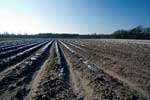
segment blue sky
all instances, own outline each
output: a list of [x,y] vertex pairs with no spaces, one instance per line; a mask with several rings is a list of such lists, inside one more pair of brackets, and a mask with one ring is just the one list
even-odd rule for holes
[[27,32],[28,33],[34,33],[45,32],[66,33],[95,33],[93,32],[103,33],[107,34],[119,29],[129,29],[134,27],[138,25],[142,25],[146,27],[150,27],[150,0],[0,0],[0,32],[9,31],[7,32],[23,33]]

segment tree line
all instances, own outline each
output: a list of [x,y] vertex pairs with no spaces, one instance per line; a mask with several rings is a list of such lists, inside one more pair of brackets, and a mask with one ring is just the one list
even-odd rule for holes
[[142,26],[138,26],[134,28],[129,30],[120,30],[116,31],[112,34],[111,35],[112,38],[125,39],[150,39],[150,28],[143,28]]
[[116,31],[111,34],[95,34],[97,33],[89,34],[83,34],[85,35],[77,34],[69,34],[61,33],[63,34],[49,33],[40,33],[35,35],[31,35],[23,34],[25,35],[20,34],[16,34],[18,35],[12,33],[12,34],[7,33],[9,32],[0,33],[0,38],[75,38],[96,39],[107,38],[122,39],[150,39],[150,28],[143,28],[142,26],[138,26],[129,30],[122,30],[124,29],[118,30]]

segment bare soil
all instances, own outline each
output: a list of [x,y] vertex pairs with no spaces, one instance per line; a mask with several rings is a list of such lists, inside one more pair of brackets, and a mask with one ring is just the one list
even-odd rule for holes
[[98,40],[66,39],[64,40],[56,40],[48,42],[36,50],[30,55],[26,55],[23,60],[18,61],[20,62],[13,62],[13,65],[9,65],[0,72],[0,100],[150,100],[150,41],[123,40]]

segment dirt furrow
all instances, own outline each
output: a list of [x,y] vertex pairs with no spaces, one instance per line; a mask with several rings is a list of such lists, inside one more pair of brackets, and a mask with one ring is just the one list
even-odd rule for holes
[[0,100],[14,100],[18,99],[19,100],[23,100],[24,98],[29,92],[31,88],[30,85],[33,82],[31,82],[35,75],[34,75],[40,68],[40,67],[47,57],[49,49],[52,43],[53,42],[48,42],[50,43],[47,43],[44,47],[39,50],[33,55],[28,59],[22,63],[12,69],[8,72],[5,73],[7,74],[3,74],[4,76],[0,78]]
[[[88,82],[88,87],[91,87],[91,91],[93,88],[93,92],[91,92],[93,97],[92,99],[103,100],[107,99],[108,100],[112,100],[116,99],[127,100],[125,99],[132,100],[147,100],[149,99],[131,87],[127,84],[108,74],[102,70],[96,67],[92,62],[88,61],[87,61],[86,57],[81,57],[83,56],[79,51],[78,53],[73,50],[70,49],[72,48],[67,47],[62,43],[61,42],[63,50],[65,53],[65,54],[69,60],[72,65],[74,72],[77,71],[79,76],[83,78],[81,79],[86,81],[84,82],[80,82],[85,85],[82,86],[87,86],[86,82]],[[87,100],[86,98],[85,100]],[[91,100],[90,98],[89,100]]]
[[50,55],[48,59],[42,67],[40,71],[35,79],[36,81],[35,80],[33,84],[32,90],[29,97],[28,98],[35,100],[76,100],[80,98],[75,95],[70,84],[70,80],[69,75],[70,73],[68,69],[68,66],[65,59],[63,54],[56,40],[55,43],[52,48],[50,52]]
[[10,66],[12,66],[18,63],[19,62],[23,61],[25,59],[30,55],[42,47],[49,42],[47,41],[48,42],[44,42],[34,46],[25,50],[25,51],[17,53],[10,57],[5,58],[1,60],[0,61],[0,72],[6,69]]
[[[136,68],[128,71],[132,71],[133,74],[130,75],[133,75],[129,77],[130,73],[126,75],[126,77],[124,76],[125,72],[122,70],[122,71],[118,70],[122,68],[123,69],[123,68],[127,70],[126,67],[128,67],[127,62],[126,64],[123,60],[123,63],[120,59],[114,60],[114,58],[110,58],[110,57],[106,55],[102,56],[102,55],[104,55],[99,52],[97,52],[93,49],[88,49],[91,47],[85,47],[78,45],[80,47],[87,51],[86,52],[81,49],[79,49],[72,45],[69,44],[71,43],[68,43],[64,42],[70,47],[74,50],[79,53],[89,61],[95,63],[93,64],[97,64],[99,68],[103,70],[107,73],[116,78],[117,78],[122,81],[126,83],[130,86],[134,88],[136,90],[140,92],[144,95],[148,97],[149,98],[150,98],[149,94],[149,90],[148,86],[149,84],[149,80],[147,79],[149,75],[144,78],[143,76],[148,73],[143,74],[145,73],[142,74],[141,71],[135,72],[133,71],[136,71]],[[107,67],[110,67],[112,70],[107,69]],[[135,82],[135,80],[140,80],[137,82]],[[130,67],[133,67],[131,64]],[[131,77],[132,79],[132,80],[130,79]],[[141,78],[143,77],[144,79]],[[112,62],[112,66],[111,64]],[[123,72],[124,74],[122,74]],[[113,64],[114,63],[116,64]],[[114,67],[116,68],[113,68]]]

